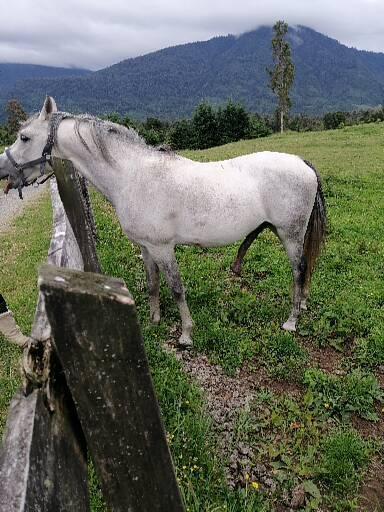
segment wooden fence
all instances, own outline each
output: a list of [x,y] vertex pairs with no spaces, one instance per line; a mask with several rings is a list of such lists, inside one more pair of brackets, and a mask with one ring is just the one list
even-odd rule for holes
[[93,461],[108,509],[123,512],[185,511],[176,479],[152,383],[134,302],[123,281],[101,275],[95,240],[96,231],[86,184],[69,162],[55,160],[54,167],[57,181],[50,181],[54,220],[53,234],[48,255],[48,264],[41,267],[39,274],[39,296],[30,343],[23,356],[23,387],[12,400],[0,455],[0,512],[28,512],[89,511],[88,468],[89,455]]

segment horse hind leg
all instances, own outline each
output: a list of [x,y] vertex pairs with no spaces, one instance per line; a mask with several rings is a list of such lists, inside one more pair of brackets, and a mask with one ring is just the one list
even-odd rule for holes
[[[302,290],[302,296],[301,301],[300,308],[302,311],[306,311],[308,309],[307,305],[307,301],[309,296],[310,290],[310,277],[306,276],[305,282],[303,287]],[[309,273],[307,269],[307,274]]]
[[304,290],[305,290],[305,286],[308,281],[307,277],[308,271],[307,261],[303,253],[303,237],[299,237],[294,240],[284,238],[280,232],[279,235],[287,251],[289,259],[291,264],[293,276],[293,300],[292,309],[289,317],[286,322],[282,325],[282,329],[293,332],[296,332],[296,325],[302,308],[303,300],[305,301]]
[[264,222],[253,231],[249,233],[239,248],[235,262],[232,264],[231,268],[232,272],[240,277],[244,258],[248,250],[252,244],[257,238],[258,236],[265,228],[271,226],[266,222]]
[[159,296],[160,286],[160,281],[159,268],[151,256],[149,252],[145,247],[141,247],[141,250],[146,272],[149,297],[150,315],[151,322],[158,326],[160,319],[160,300]]

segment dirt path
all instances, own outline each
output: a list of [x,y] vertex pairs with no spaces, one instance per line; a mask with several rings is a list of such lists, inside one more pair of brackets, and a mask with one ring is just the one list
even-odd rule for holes
[[[282,387],[273,382],[261,367],[257,373],[248,371],[246,366],[233,377],[227,376],[220,366],[211,363],[206,355],[183,350],[178,350],[172,343],[168,343],[164,345],[167,351],[172,352],[181,363],[185,372],[197,382],[203,390],[207,404],[207,410],[213,420],[213,428],[219,441],[219,445],[225,458],[229,461],[225,469],[228,485],[233,488],[246,486],[247,477],[262,484],[267,493],[272,494],[276,491],[277,483],[273,472],[263,464],[254,464],[254,449],[240,439],[235,439],[236,424],[241,410],[246,410],[247,406],[260,388],[265,387],[278,392],[282,392]],[[295,386],[285,385],[284,390],[291,394],[298,394],[299,390]]]
[[40,198],[48,189],[48,185],[47,183],[37,188],[31,186],[27,188],[23,189],[24,200],[19,200],[17,190],[11,190],[6,196],[0,188],[0,234],[8,231],[14,219],[21,215],[26,207]]

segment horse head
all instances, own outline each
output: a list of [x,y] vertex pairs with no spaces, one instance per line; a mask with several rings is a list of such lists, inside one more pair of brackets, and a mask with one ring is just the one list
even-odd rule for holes
[[18,133],[17,138],[13,145],[5,150],[0,156],[0,179],[8,178],[4,191],[6,194],[11,189],[19,189],[20,196],[22,187],[27,186],[34,182],[41,173],[42,165],[48,159],[43,157],[47,141],[49,126],[49,121],[53,113],[57,111],[57,107],[53,98],[47,96],[41,111],[39,115],[29,118],[21,127]]

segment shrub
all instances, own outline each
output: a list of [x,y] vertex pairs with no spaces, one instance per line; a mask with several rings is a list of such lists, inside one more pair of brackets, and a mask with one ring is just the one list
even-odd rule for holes
[[323,120],[317,117],[312,117],[301,114],[291,117],[288,121],[288,129],[299,132],[319,131],[324,129],[324,125]]
[[230,142],[237,141],[246,137],[250,129],[250,119],[249,115],[242,105],[234,103],[230,100],[223,109],[220,108],[217,113],[217,119],[220,143],[223,144]]
[[356,345],[355,357],[359,364],[359,365],[371,368],[380,365],[384,365],[384,338],[382,333],[379,328],[368,338],[362,338],[357,340]]
[[257,114],[251,114],[249,117],[249,124],[248,131],[246,135],[246,138],[250,139],[254,138],[265,137],[272,134],[272,129],[268,123],[266,119]]
[[0,126],[0,145],[2,145],[4,146],[12,144],[14,142],[15,138],[9,131],[6,126]]
[[116,112],[112,112],[103,117],[109,121],[118,124],[123,124],[123,120],[120,115],[120,114]]
[[168,136],[170,144],[173,149],[192,149],[195,145],[195,139],[193,127],[191,121],[185,120],[181,120],[174,123],[171,128]]
[[165,135],[162,131],[158,131],[152,128],[150,129],[141,128],[140,130],[139,128],[139,133],[145,140],[147,144],[154,146],[161,144],[165,141]]
[[343,112],[337,111],[339,112],[332,112],[325,114],[323,120],[325,129],[336,129],[345,126],[346,122],[346,114]]
[[332,414],[343,416],[353,413],[357,413],[363,418],[374,421],[378,419],[375,409],[375,400],[382,400],[382,393],[376,377],[370,373],[365,373],[358,369],[353,370],[352,372],[342,377],[338,377],[317,369],[310,369],[305,372],[304,379],[304,383],[309,388],[306,397],[306,402],[319,413]]
[[323,459],[320,468],[320,477],[327,486],[339,494],[346,495],[355,490],[360,479],[361,471],[368,461],[369,455],[369,447],[367,443],[363,441],[357,433],[351,430],[339,431],[330,436],[325,442]]
[[192,120],[192,124],[195,136],[196,148],[200,149],[204,149],[218,145],[220,140],[219,133],[219,128],[216,114],[211,105],[207,103],[201,103],[195,110]]

